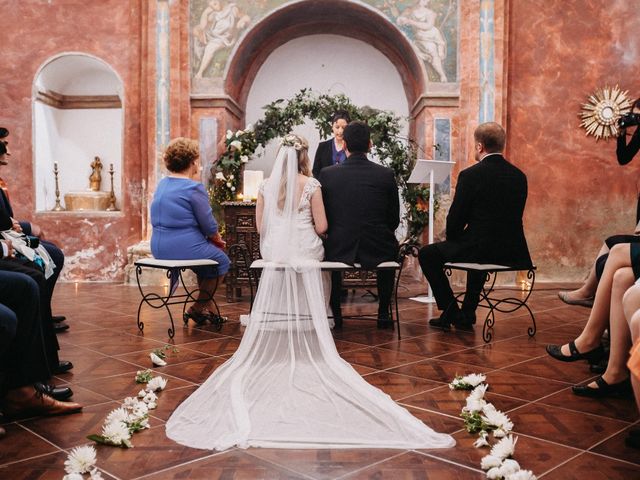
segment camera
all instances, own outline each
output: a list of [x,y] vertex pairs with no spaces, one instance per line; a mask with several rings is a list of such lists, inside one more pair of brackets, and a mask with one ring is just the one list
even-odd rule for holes
[[39,246],[39,238],[35,236],[26,235],[24,238],[26,245],[27,246],[33,249],[38,248]]
[[619,117],[618,122],[618,126],[623,129],[626,128],[637,125],[640,125],[640,113],[635,113],[629,112]]

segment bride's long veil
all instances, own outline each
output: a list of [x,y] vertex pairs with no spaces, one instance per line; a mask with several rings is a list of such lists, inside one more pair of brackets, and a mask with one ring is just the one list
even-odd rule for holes
[[451,436],[434,432],[384,393],[368,384],[350,365],[341,359],[335,347],[328,323],[319,261],[308,254],[300,232],[303,227],[299,217],[301,191],[299,187],[296,145],[281,147],[270,177],[263,187],[264,210],[261,228],[261,253],[266,262],[246,331],[235,354],[214,372],[202,386],[176,409],[166,425],[167,435],[179,443],[194,447],[220,450],[232,447],[313,448],[447,448],[456,444]]

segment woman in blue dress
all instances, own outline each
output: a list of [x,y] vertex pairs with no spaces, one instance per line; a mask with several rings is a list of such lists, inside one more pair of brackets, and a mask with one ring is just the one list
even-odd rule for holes
[[194,140],[180,137],[171,141],[165,151],[163,159],[169,174],[159,182],[151,206],[151,221],[152,225],[151,252],[155,258],[169,260],[212,259],[218,263],[217,267],[199,267],[194,270],[198,278],[199,294],[197,300],[185,314],[198,323],[202,323],[211,318],[216,309],[210,297],[229,269],[229,259],[221,248],[225,245],[220,236],[217,223],[213,216],[207,193],[202,183],[192,179],[199,174],[199,154],[198,143]]

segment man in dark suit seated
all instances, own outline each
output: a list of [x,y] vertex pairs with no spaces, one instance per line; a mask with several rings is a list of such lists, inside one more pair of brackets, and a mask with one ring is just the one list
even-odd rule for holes
[[523,229],[522,219],[527,195],[527,180],[524,173],[506,160],[502,155],[506,137],[504,129],[497,123],[490,122],[479,125],[474,133],[475,147],[475,158],[479,163],[460,172],[454,197],[446,220],[446,241],[424,246],[419,253],[419,261],[423,272],[431,286],[439,310],[443,312],[441,317],[429,320],[430,325],[448,330],[452,324],[461,329],[471,329],[475,321],[475,312],[484,280],[484,273],[468,272],[466,294],[460,310],[443,269],[445,262],[489,263],[520,267],[525,271],[532,265]]
[[[400,221],[398,190],[393,172],[389,169],[368,160],[367,153],[371,149],[370,129],[364,122],[353,121],[345,128],[344,135],[347,157],[343,163],[323,168],[319,176],[328,223],[327,237],[325,241],[325,260],[349,264],[360,263],[364,269],[373,269],[381,262],[397,260],[398,243],[394,233]],[[378,328],[394,328],[389,315],[394,277],[394,271],[378,271],[377,282],[379,299]],[[339,328],[342,324],[340,298],[342,278],[340,272],[333,272],[330,302],[334,317],[335,326]]]

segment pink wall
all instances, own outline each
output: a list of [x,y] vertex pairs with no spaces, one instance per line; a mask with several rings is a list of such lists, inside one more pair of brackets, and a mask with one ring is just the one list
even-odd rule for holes
[[640,40],[640,19],[637,2],[620,0],[604,2],[593,0],[511,0],[510,5],[508,60],[507,122],[508,132],[508,157],[527,174],[529,182],[529,199],[526,212],[525,229],[534,261],[542,278],[582,280],[604,237],[617,233],[631,233],[635,225],[636,186],[640,177],[640,158],[625,167],[618,166],[615,156],[615,141],[599,141],[585,136],[578,115],[588,96],[601,86],[619,84],[633,98],[640,96]]
[[[70,280],[94,279],[105,280],[122,278],[121,268],[126,261],[126,248],[140,241],[141,229],[142,172],[146,167],[146,160],[142,155],[142,137],[147,134],[140,130],[141,121],[140,74],[141,63],[140,38],[143,1],[102,0],[98,2],[46,2],[25,0],[3,9],[2,37],[4,68],[0,85],[0,125],[10,128],[12,157],[10,165],[0,169],[0,175],[8,182],[15,214],[19,219],[30,219],[44,227],[47,238],[59,244],[66,254],[67,264],[63,272],[63,278]],[[51,213],[34,214],[31,88],[36,72],[51,56],[70,51],[83,52],[101,58],[115,70],[124,82],[124,103],[125,113],[123,167],[123,198],[117,200],[123,214],[115,216],[71,214],[58,215]]]

